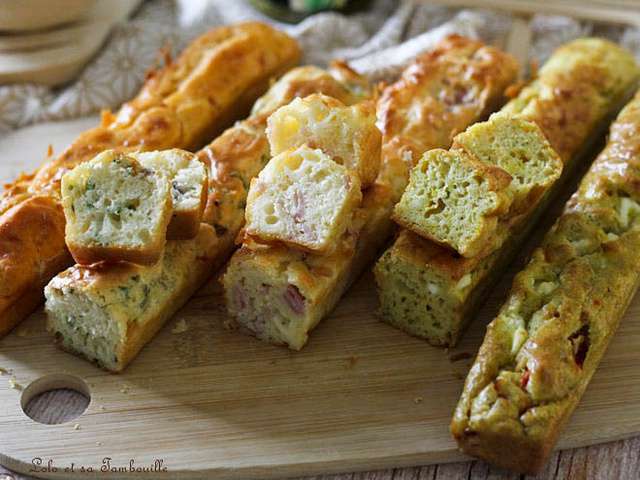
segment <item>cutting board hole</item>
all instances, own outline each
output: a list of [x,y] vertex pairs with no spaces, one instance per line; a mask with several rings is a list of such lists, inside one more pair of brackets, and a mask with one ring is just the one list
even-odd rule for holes
[[44,424],[61,424],[71,421],[84,413],[90,404],[91,394],[88,386],[81,378],[66,374],[52,374],[37,379],[27,386],[21,397],[21,406],[24,413],[36,422]]

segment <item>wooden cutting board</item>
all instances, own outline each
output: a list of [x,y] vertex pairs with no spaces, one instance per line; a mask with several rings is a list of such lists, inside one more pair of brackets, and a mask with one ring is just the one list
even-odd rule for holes
[[[12,370],[17,382],[28,389],[22,392],[9,387],[9,375],[0,376],[0,463],[16,471],[49,478],[242,478],[274,478],[463,460],[449,435],[448,424],[471,359],[451,360],[461,353],[475,354],[487,321],[494,315],[511,281],[506,275],[456,351],[445,352],[376,321],[376,299],[370,272],[358,281],[331,316],[314,331],[307,347],[297,354],[221,328],[225,315],[218,286],[212,281],[185,306],[121,376],[109,374],[80,359],[57,350],[44,332],[44,315],[39,311],[0,343],[0,367]],[[585,396],[563,434],[558,447],[567,448],[615,440],[640,433],[640,298],[636,298]],[[42,425],[31,420],[22,412],[21,403],[40,386],[74,386],[88,389],[92,400],[86,412],[76,420],[60,425]],[[18,144],[34,151],[20,158],[32,158],[47,146],[38,143],[43,136],[24,133],[0,142],[0,156],[12,159]],[[157,460],[168,472],[149,474],[117,471],[110,474],[81,472],[82,467],[99,471],[108,456],[111,467],[128,469],[132,459],[135,467],[153,468]],[[49,131],[65,138],[75,132],[56,126]],[[33,460],[40,458],[42,465],[34,472]],[[84,127],[87,122],[74,122],[74,128]],[[45,469],[50,459],[56,471]],[[31,138],[28,147],[19,139]],[[74,475],[64,471],[74,465]]]

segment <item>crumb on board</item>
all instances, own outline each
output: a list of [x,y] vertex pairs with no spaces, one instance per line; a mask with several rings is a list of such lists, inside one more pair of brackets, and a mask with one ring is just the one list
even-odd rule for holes
[[466,352],[460,352],[449,355],[449,361],[452,362],[456,362],[460,360],[469,359],[473,357],[472,353]]
[[96,442],[96,446],[100,447],[101,445],[102,447],[102,442],[98,441]]
[[418,396],[413,399],[415,400],[413,400],[415,404],[419,404],[423,402],[424,398],[422,396]]
[[125,385],[122,385],[120,389],[120,392],[124,394],[130,393],[129,392],[129,386]]
[[4,368],[0,367],[0,375],[6,375],[10,374],[10,371]]
[[106,407],[104,405],[100,405],[99,408],[100,411],[106,411]]
[[178,320],[172,331],[173,334],[178,334],[186,332],[189,328],[185,319],[181,318],[182,319]]
[[9,380],[9,384],[10,388],[15,390],[19,391],[23,390],[23,386],[17,382],[16,378],[15,377],[11,377]]
[[22,338],[30,336],[30,331],[27,327],[23,326],[22,326],[17,329],[16,334],[17,336]]
[[74,424],[73,429],[77,431],[78,430],[80,429],[80,425],[81,424],[78,423]]

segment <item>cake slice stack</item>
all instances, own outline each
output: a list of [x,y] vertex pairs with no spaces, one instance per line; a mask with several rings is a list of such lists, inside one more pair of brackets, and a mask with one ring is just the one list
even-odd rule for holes
[[[452,149],[436,161],[433,153],[428,153],[412,173],[411,183],[395,211],[395,219],[404,226],[393,245],[385,252],[375,267],[382,317],[387,322],[434,345],[455,346],[465,326],[532,230],[537,220],[564,181],[583,163],[591,159],[590,152],[595,142],[601,139],[610,120],[629,97],[637,85],[639,70],[631,54],[615,44],[602,39],[582,38],[564,45],[555,52],[541,69],[537,77],[488,122],[475,125],[456,137]],[[495,174],[497,167],[512,177],[509,183],[500,182]],[[548,143],[540,137],[541,130]]]
[[[362,189],[370,186],[379,173],[381,135],[375,124],[376,118],[372,102],[364,102],[348,107],[336,99],[323,95],[315,94],[292,102],[273,113],[268,120],[267,133],[273,157],[257,178],[252,180],[247,202],[245,231],[242,248],[231,260],[223,279],[228,310],[237,322],[259,338],[270,342],[286,344],[295,349],[300,349],[306,341],[308,332],[320,319],[306,314],[305,298],[297,287],[291,285],[276,257],[266,256],[260,264],[244,260],[255,257],[254,252],[264,252],[267,247],[298,252],[310,252],[321,258],[332,258],[357,221],[363,198]],[[262,312],[268,312],[268,320]]]
[[[321,91],[349,105],[360,102],[371,94],[368,82],[340,62],[333,62],[327,70],[312,66],[298,67],[281,76],[253,106],[250,116],[231,127],[195,155],[206,165],[209,175],[207,201],[197,236],[189,240],[168,240],[160,261],[150,267],[131,263],[101,264],[98,268],[76,265],[55,276],[45,290],[48,327],[61,347],[96,362],[105,369],[116,372],[122,371],[172,316],[219,267],[228,260],[235,248],[235,241],[244,224],[246,202],[251,179],[258,175],[272,157],[266,135],[267,119],[275,110],[298,97]],[[197,196],[180,181],[175,184],[185,193],[179,199],[185,210]],[[190,215],[179,215],[179,233],[186,234]],[[174,201],[174,216],[168,228],[168,238],[177,213]]]
[[144,265],[154,265],[162,255],[171,223],[176,223],[183,226],[182,236],[186,239],[196,237],[200,223],[206,200],[208,177],[205,166],[194,154],[176,149],[166,151],[126,154],[108,150],[89,161],[78,166],[63,176],[61,190],[63,207],[66,220],[65,239],[70,252],[79,265],[89,265],[100,262],[128,262]]
[[487,121],[475,125],[455,137],[451,150],[434,150],[426,152],[411,173],[409,184],[394,212],[394,220],[420,236],[452,249],[464,257],[486,256],[501,245],[510,226],[528,204],[535,203],[561,175],[562,161],[550,145],[537,125],[526,120],[495,114]]

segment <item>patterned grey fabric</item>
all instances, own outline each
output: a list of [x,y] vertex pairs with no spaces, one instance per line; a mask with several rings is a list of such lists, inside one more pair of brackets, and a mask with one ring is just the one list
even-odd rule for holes
[[[39,122],[74,118],[95,113],[104,108],[116,108],[137,92],[147,70],[158,63],[160,48],[168,45],[175,54],[197,35],[217,25],[247,20],[260,20],[272,23],[287,31],[299,40],[304,50],[303,62],[323,65],[333,58],[347,59],[355,69],[377,80],[390,78],[415,55],[428,49],[442,37],[454,32],[500,44],[504,42],[512,21],[507,15],[483,11],[455,10],[433,5],[419,5],[413,0],[374,0],[370,10],[350,16],[333,13],[321,13],[310,17],[297,25],[279,24],[253,9],[244,0],[147,0],[133,18],[116,26],[102,50],[87,66],[77,79],[68,86],[56,89],[33,85],[0,86],[0,135],[8,130]],[[565,41],[582,35],[597,34],[612,38],[640,53],[640,30],[629,28],[597,27],[567,18],[538,16],[532,20],[534,35],[532,58],[541,63],[556,46]]]

